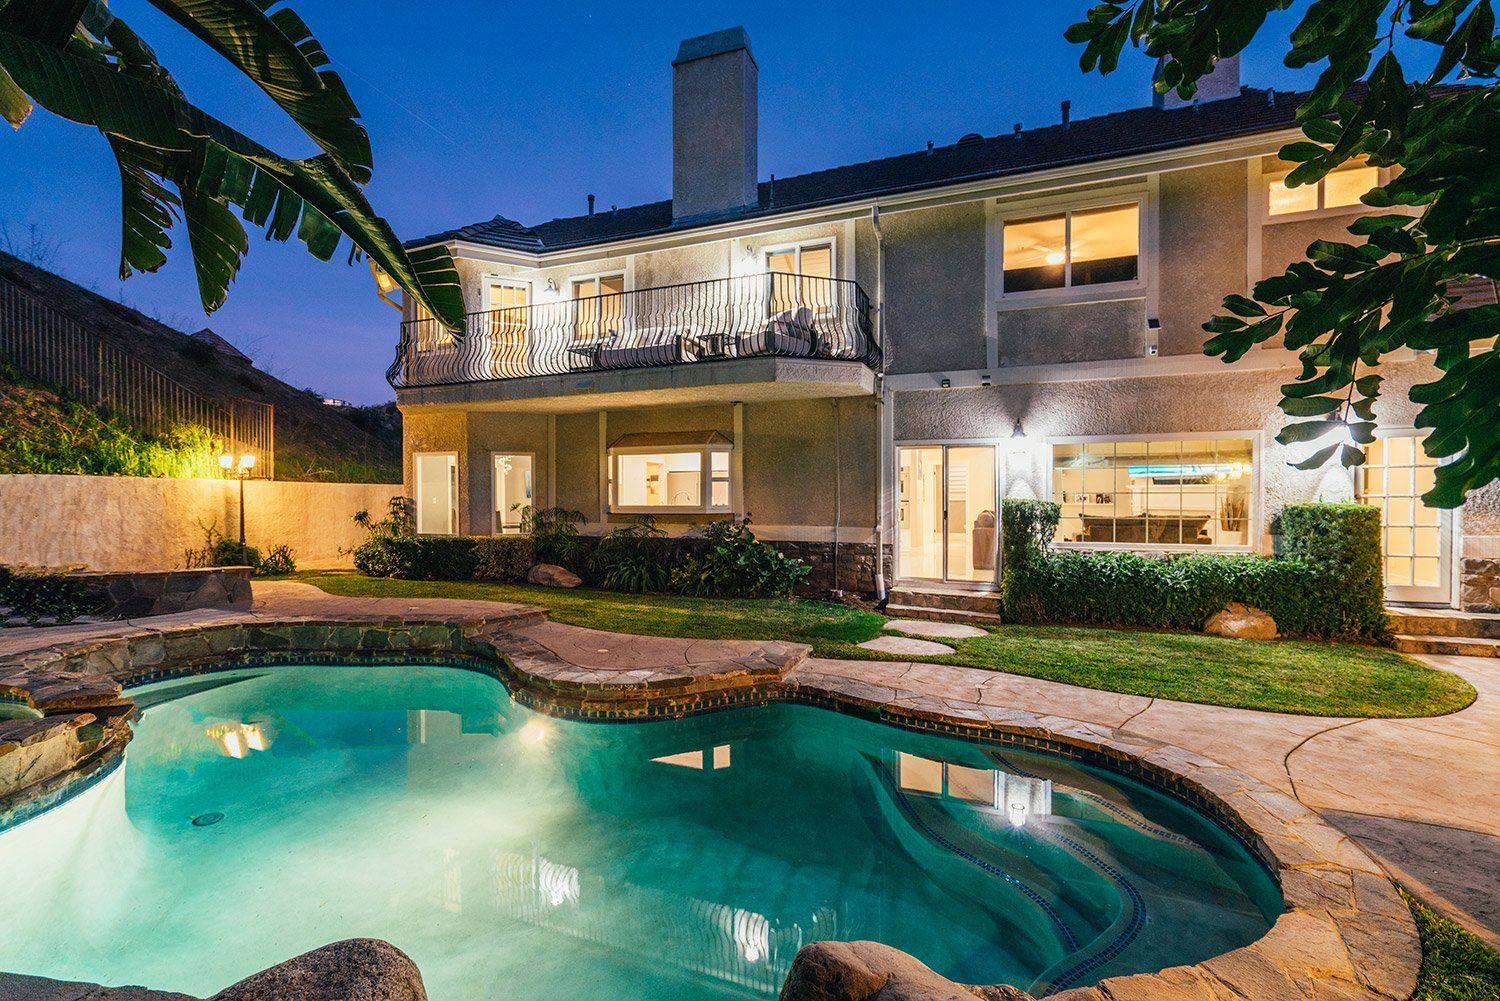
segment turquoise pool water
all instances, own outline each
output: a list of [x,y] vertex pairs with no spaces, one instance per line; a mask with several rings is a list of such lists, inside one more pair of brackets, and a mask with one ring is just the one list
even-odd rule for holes
[[952,979],[1043,989],[1200,960],[1259,938],[1281,906],[1273,880],[1230,835],[1185,805],[1134,782],[1057,757],[918,734],[815,708],[777,705],[646,724],[591,724],[555,720],[518,707],[496,680],[458,668],[380,666],[247,668],[134,689],[145,712],[121,769],[65,805],[0,835],[0,970],[210,994],[246,975],[333,940],[364,935],[390,940],[417,960],[433,999],[616,997],[664,999],[773,998],[799,946],[817,939],[873,939],[904,949]]

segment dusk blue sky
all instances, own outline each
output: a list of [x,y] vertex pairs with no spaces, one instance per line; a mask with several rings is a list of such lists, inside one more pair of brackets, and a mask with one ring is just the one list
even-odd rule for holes
[[[930,4],[881,2],[784,3],[660,2],[649,4],[502,5],[482,2],[411,3],[302,0],[293,4],[327,48],[360,108],[375,148],[375,173],[368,194],[401,236],[409,238],[501,214],[529,223],[582,213],[590,191],[604,208],[670,197],[671,60],[682,38],[737,24],[747,27],[760,70],[760,171],[789,175],[952,142],[966,132],[996,133],[1055,122],[1066,97],[1077,119],[1148,103],[1151,62],[1137,52],[1110,78],[1080,74],[1077,49],[1061,33],[1088,8],[1088,0]],[[398,315],[375,297],[367,268],[315,261],[297,244],[266,243],[251,230],[251,250],[225,307],[209,318],[202,313],[183,233],[162,272],[118,281],[119,197],[116,172],[101,135],[39,111],[19,132],[0,138],[0,216],[12,233],[36,223],[63,245],[58,268],[69,278],[190,331],[209,324],[288,382],[361,403],[391,399],[384,377],[397,333]],[[149,40],[195,102],[284,153],[309,156],[313,148],[260,92],[142,0],[114,0],[110,7]],[[1254,86],[1303,87],[1310,80],[1279,65],[1292,19],[1283,15],[1244,57],[1243,82]]]

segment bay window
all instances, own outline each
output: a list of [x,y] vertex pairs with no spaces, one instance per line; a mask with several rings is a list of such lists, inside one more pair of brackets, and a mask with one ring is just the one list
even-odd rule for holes
[[1127,548],[1197,547],[1250,548],[1258,505],[1255,476],[1256,440],[1252,435],[1224,435],[1186,438],[1066,439],[1051,442],[1050,487],[1052,498],[1062,509],[1055,542],[1066,545],[1100,545]]
[[623,513],[688,513],[729,512],[731,508],[730,471],[731,439],[719,432],[700,432],[624,435],[610,447],[611,511]]
[[1063,211],[1036,217],[1008,220],[1002,225],[1002,295],[1080,287],[1135,282],[1139,277],[1141,210],[1139,201],[1120,205]]

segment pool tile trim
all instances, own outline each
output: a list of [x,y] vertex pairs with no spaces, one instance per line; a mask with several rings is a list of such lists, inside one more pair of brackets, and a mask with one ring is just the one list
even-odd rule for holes
[[[174,677],[236,667],[281,663],[338,664],[423,660],[479,671],[500,680],[519,704],[557,717],[603,722],[668,718],[776,702],[792,702],[852,713],[899,727],[974,741],[1041,750],[1099,764],[1169,792],[1211,815],[1248,845],[1281,885],[1286,909],[1262,939],[1202,963],[1105,981],[1051,995],[1061,1001],[1131,1001],[1155,998],[1261,1001],[1332,998],[1402,1001],[1413,991],[1421,959],[1420,941],[1409,912],[1375,862],[1354,842],[1301,803],[1253,777],[1162,741],[1066,718],[980,705],[818,672],[807,666],[808,647],[768,642],[744,657],[625,671],[579,667],[517,630],[546,618],[539,608],[486,616],[289,617],[212,623],[160,630],[134,628],[111,637],[32,650],[0,666],[0,674],[18,668],[76,679],[105,676],[129,687]],[[49,791],[34,787],[28,817],[81,790],[118,764],[119,753],[70,781],[66,775]]]

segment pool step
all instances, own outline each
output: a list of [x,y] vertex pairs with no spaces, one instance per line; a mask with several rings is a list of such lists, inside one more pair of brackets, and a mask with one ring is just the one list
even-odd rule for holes
[[1500,638],[1442,635],[1407,634],[1403,633],[1395,635],[1395,648],[1402,653],[1436,655],[1490,657],[1500,657]]
[[1434,637],[1454,637],[1476,639],[1500,639],[1500,614],[1490,613],[1466,612],[1453,609],[1389,608],[1388,612],[1394,632],[1411,636]]
[[975,592],[899,586],[889,592],[885,614],[892,617],[911,618],[982,625],[998,625],[1002,622],[1000,597],[992,592]]

